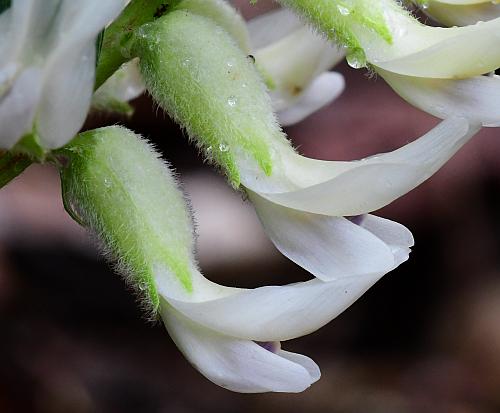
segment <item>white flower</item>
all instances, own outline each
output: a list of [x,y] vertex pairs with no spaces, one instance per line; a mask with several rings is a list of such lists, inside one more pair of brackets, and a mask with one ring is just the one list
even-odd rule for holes
[[480,21],[488,21],[500,17],[500,2],[493,0],[413,0],[424,12],[438,21],[448,26],[464,26],[476,23]]
[[163,320],[172,338],[187,359],[208,379],[229,390],[248,393],[263,392],[301,392],[320,378],[319,367],[306,356],[281,350],[280,341],[292,339],[311,333],[326,324],[347,308],[381,277],[383,273],[352,274],[326,283],[318,279],[282,286],[267,286],[249,290],[225,287],[212,283],[204,278],[193,264],[191,268],[191,278],[193,282],[193,293],[185,293],[173,273],[166,268],[156,267],[155,280],[161,299],[160,309]]
[[327,105],[340,95],[344,88],[344,80],[342,74],[327,71],[341,61],[345,54],[342,49],[333,45],[319,34],[301,23],[299,19],[287,9],[282,9],[254,18],[248,22],[248,27],[251,45],[256,62],[270,85],[270,94],[274,109],[277,113],[280,123],[285,126],[297,123],[316,111]]
[[321,161],[303,157],[290,150],[283,148],[275,152],[273,176],[268,177],[255,167],[251,161],[241,158],[239,163],[242,182],[270,239],[283,254],[322,280],[329,280],[350,274],[374,271],[388,271],[407,259],[413,240],[408,230],[397,223],[367,214],[388,204],[411,190],[431,176],[465,143],[477,132],[478,127],[472,126],[464,118],[451,118],[444,121],[422,137],[395,151],[352,162]]
[[[500,67],[500,50],[497,46],[500,27],[500,18],[463,27],[442,28],[426,26],[418,21],[396,0],[378,0],[371,2],[364,0],[352,0],[339,10],[337,2],[314,4],[297,0],[279,0],[283,4],[293,8],[326,34],[334,32],[352,48],[347,60],[352,66],[358,68],[367,65],[382,76],[404,99],[423,110],[443,119],[458,115],[485,126],[497,126],[500,122],[500,97],[498,93],[500,78],[493,76],[488,78],[481,76]],[[470,1],[448,1],[454,4],[470,4]]]
[[[195,261],[192,219],[172,173],[147,143],[131,132],[122,127],[108,127],[82,133],[68,145],[56,152],[60,165],[65,203],[79,222],[96,232],[110,256],[116,259],[125,277],[146,300],[151,308],[159,311],[170,334],[179,348],[192,364],[211,381],[230,390],[242,392],[301,392],[320,378],[319,367],[306,356],[281,350],[280,342],[309,334],[329,322],[355,301],[386,273],[376,271],[345,274],[327,283],[318,279],[282,286],[269,286],[253,289],[230,288],[213,283],[202,276]],[[386,231],[384,235],[389,242],[399,243],[400,234],[397,228],[393,233]],[[368,217],[367,225],[374,228],[381,223]]]
[[[279,127],[271,111],[270,100],[254,67],[229,38],[207,19],[179,12],[170,14],[141,32],[137,46],[142,71],[150,93],[178,121],[206,152],[210,159],[224,168],[234,186],[242,185],[253,203],[269,237],[283,254],[322,280],[330,280],[353,274],[387,272],[407,259],[413,240],[408,230],[397,223],[366,215],[388,204],[417,186],[438,170],[479,128],[460,117],[447,119],[424,136],[396,151],[355,162],[324,161],[306,158],[296,153]],[[155,49],[149,50],[145,38],[169,38],[168,47],[160,42]],[[164,61],[161,72],[151,70]],[[200,44],[198,38],[204,38],[207,42]]]
[[11,7],[0,15],[0,30],[2,34],[0,41],[0,148],[10,149],[23,135],[35,132],[42,146],[49,149],[60,147],[73,138],[81,127],[86,117],[93,91],[97,35],[109,22],[115,18],[126,4],[126,0],[87,0],[83,2],[71,0],[13,0]]
[[127,102],[138,97],[144,92],[145,86],[138,67],[138,59],[133,59],[123,65],[108,79],[96,90],[92,98],[92,107],[97,110],[121,113],[128,115],[134,111]]
[[452,116],[461,116],[484,126],[500,126],[500,76],[481,76],[500,67],[500,55],[497,51],[496,43],[497,35],[500,31],[500,18],[463,27],[444,28],[424,26],[408,16],[404,16],[395,12],[386,14],[386,20],[393,34],[393,45],[370,46],[370,41],[366,42],[367,59],[372,63],[373,67],[388,83],[400,95],[411,104],[433,115],[443,119]]

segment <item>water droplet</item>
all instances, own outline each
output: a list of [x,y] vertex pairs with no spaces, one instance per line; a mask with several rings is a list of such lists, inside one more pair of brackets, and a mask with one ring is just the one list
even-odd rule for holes
[[184,59],[182,63],[183,66],[185,67],[189,66],[191,62],[190,59],[186,58],[188,59]]
[[228,105],[232,107],[236,106],[238,102],[238,100],[236,96],[232,95],[227,100]]
[[222,142],[219,146],[220,153],[221,152],[228,152],[229,150],[229,146],[227,144],[223,143]]
[[340,14],[346,16],[350,14],[350,12],[349,8],[342,5],[338,5],[337,8]]
[[106,178],[104,180],[104,185],[108,188],[110,188],[112,185],[112,181],[110,179]]
[[147,283],[142,282],[140,283],[139,283],[138,287],[140,291],[145,291],[149,288],[148,287]]
[[362,49],[354,49],[347,54],[346,59],[348,64],[353,68],[358,69],[366,66],[366,58],[364,53]]

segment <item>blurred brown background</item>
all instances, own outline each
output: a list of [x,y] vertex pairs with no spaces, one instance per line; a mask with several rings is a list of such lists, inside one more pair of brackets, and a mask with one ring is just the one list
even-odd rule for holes
[[[378,213],[402,223],[412,230],[417,241],[409,261],[385,277],[346,312],[318,332],[285,344],[286,349],[307,354],[320,365],[323,377],[304,394],[240,395],[223,390],[204,379],[181,355],[162,326],[148,324],[121,279],[111,271],[83,230],[66,216],[61,203],[58,179],[51,167],[33,166],[0,193],[0,412],[146,412],[205,412],[416,413],[491,413],[500,411],[500,218],[497,212],[500,206],[500,130],[484,129],[427,183]],[[249,287],[272,283],[283,284],[306,278],[305,272],[279,255],[265,238],[249,204],[226,186],[222,178],[208,168],[173,123],[144,96],[134,102],[137,111],[130,120],[93,115],[87,128],[119,122],[153,140],[181,174],[192,200],[199,228],[199,253],[202,269],[208,278],[230,285]],[[380,80],[342,65],[337,69],[346,76],[347,89],[337,101],[286,132],[305,155],[325,159],[354,159],[396,148],[428,131],[438,121],[407,105]],[[243,0],[236,2],[247,17],[270,7],[262,0],[251,9]]]

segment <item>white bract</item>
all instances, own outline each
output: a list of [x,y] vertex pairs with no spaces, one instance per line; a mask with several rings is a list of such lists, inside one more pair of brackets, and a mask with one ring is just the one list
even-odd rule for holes
[[344,88],[344,79],[342,74],[327,71],[341,61],[345,55],[344,50],[333,45],[319,34],[303,24],[293,13],[285,9],[281,9],[258,17],[249,21],[248,26],[250,41],[257,66],[261,70],[270,87],[270,94],[274,109],[277,113],[280,123],[284,126],[295,124],[330,103],[341,94]]
[[126,0],[89,0],[82,2],[71,0],[13,0],[11,7],[0,15],[0,95],[0,148],[9,149],[26,134],[34,133],[43,147],[50,149],[62,146],[75,136],[81,127],[87,115],[93,90],[94,80],[96,48],[96,37],[105,26],[116,17],[126,4]]
[[485,21],[492,20],[500,16],[500,2],[493,0],[413,0],[424,12],[442,24],[449,26],[464,26],[476,23],[480,21]]

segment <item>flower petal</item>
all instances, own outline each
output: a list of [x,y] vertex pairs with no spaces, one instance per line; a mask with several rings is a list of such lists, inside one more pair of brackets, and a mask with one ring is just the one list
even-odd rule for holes
[[262,342],[287,340],[303,336],[317,330],[335,318],[351,305],[385,274],[383,273],[355,275],[325,282],[318,279],[282,286],[268,286],[247,290],[233,289],[229,295],[198,302],[191,302],[169,298],[167,289],[159,289],[160,294],[177,310],[192,321],[225,335]]
[[448,26],[464,26],[474,24],[480,21],[488,21],[500,17],[500,4],[490,0],[470,1],[455,2],[450,0],[431,0],[426,3],[426,6],[423,10],[424,12],[438,21]]
[[57,148],[64,145],[76,135],[84,123],[90,104],[93,91],[95,63],[95,44],[89,44],[84,47],[78,47],[68,52],[54,63],[50,70],[51,76],[46,78],[36,122],[36,126],[42,145],[48,148]]
[[45,78],[40,109],[37,115],[37,129],[42,143],[49,148],[57,148],[68,142],[80,129],[86,117],[90,104],[93,88],[95,69],[95,40],[99,31],[119,13],[126,3],[124,0],[115,0],[104,2],[97,0],[88,0],[83,8],[76,2],[67,0],[62,2],[54,27],[56,36],[53,42],[54,51],[50,56],[45,68]]
[[500,126],[500,76],[477,76],[467,79],[457,80],[422,78],[401,75],[381,70],[377,71],[395,91],[404,99],[413,105],[424,111],[442,119],[453,116],[460,116],[468,119],[472,122],[481,124],[485,126]]
[[217,333],[207,328],[192,322],[163,302],[162,307],[162,317],[168,331],[175,343],[188,360],[207,378],[220,386],[230,390],[244,393],[277,392],[302,392],[318,379],[317,368],[313,368],[313,361],[302,356],[300,359],[286,353],[284,357],[267,350],[262,347],[255,342],[237,339]]
[[303,25],[296,15],[288,9],[280,9],[275,11],[269,12],[252,19],[247,23],[250,39],[251,47],[255,50],[265,47],[281,39],[303,26]]
[[278,112],[279,121],[281,125],[286,126],[292,125],[301,121],[307,117],[335,100],[342,92],[345,86],[344,78],[341,74],[334,72],[325,72],[312,81],[308,87],[299,98],[289,107]]
[[19,75],[12,86],[5,95],[0,98],[0,148],[5,149],[9,149],[26,133],[30,132],[37,105],[40,98],[40,91],[42,73],[39,69],[33,68],[28,68]]
[[395,266],[398,266],[409,258],[410,249],[414,244],[414,239],[412,233],[404,226],[396,222],[370,214],[362,215],[362,219],[359,225],[373,234],[390,246],[395,258]]
[[389,246],[368,231],[344,218],[340,217],[313,214],[299,210],[287,208],[269,201],[248,190],[249,196],[264,227],[268,236],[281,253],[322,280],[330,280],[355,274],[386,272],[394,267],[394,257]]
[[365,48],[368,60],[376,66],[388,71],[411,76],[437,78],[464,78],[487,73],[494,70],[500,66],[500,48],[496,47],[498,42],[497,35],[500,29],[500,18],[484,22],[480,22],[474,25],[462,27],[444,28],[424,26],[419,24],[410,26],[403,22],[399,23],[408,27],[408,32],[394,39],[395,47],[386,48],[386,52],[377,47]]
[[99,110],[105,110],[114,111],[123,107],[127,102],[140,96],[144,91],[145,85],[139,70],[138,63],[138,59],[134,59],[124,64],[102,85],[97,89],[92,98],[92,106]]
[[[259,195],[275,203],[295,209],[313,213],[334,216],[360,215],[379,209],[405,194],[429,178],[479,130],[479,126],[471,125],[465,118],[449,118],[439,124],[425,135],[395,151],[352,162],[319,161],[297,155],[289,161],[288,172],[294,174],[293,180],[297,182],[302,175],[316,178],[317,185],[308,181],[309,185],[295,191],[271,193],[264,192],[261,185]],[[253,184],[250,179],[245,182],[246,186]]]

